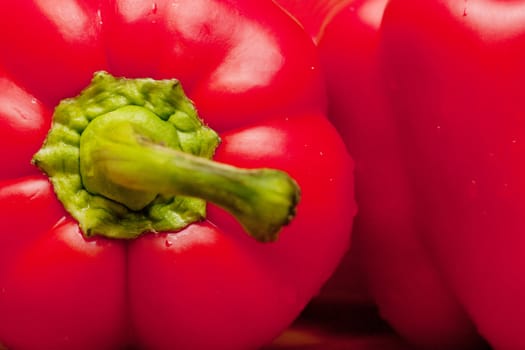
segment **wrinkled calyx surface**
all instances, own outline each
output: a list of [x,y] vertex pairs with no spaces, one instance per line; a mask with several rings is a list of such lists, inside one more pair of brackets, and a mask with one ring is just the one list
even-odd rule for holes
[[128,79],[114,77],[105,72],[96,72],[90,85],[76,97],[65,99],[55,109],[52,126],[42,148],[34,155],[33,162],[49,176],[58,197],[66,209],[78,222],[85,235],[101,235],[112,238],[132,239],[145,232],[176,231],[205,217],[206,201],[211,201],[232,213],[252,236],[261,241],[272,241],[276,239],[280,228],[293,218],[299,198],[299,189],[295,181],[282,171],[270,169],[240,169],[210,160],[220,140],[218,135],[201,121],[192,102],[186,97],[178,80]]

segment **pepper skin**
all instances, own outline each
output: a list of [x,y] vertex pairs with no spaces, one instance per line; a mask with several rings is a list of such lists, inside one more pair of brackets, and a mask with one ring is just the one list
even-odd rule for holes
[[[390,55],[381,56],[381,21],[387,1],[370,0],[355,2],[340,11],[327,26],[319,43],[322,66],[326,73],[330,105],[330,116],[341,132],[356,163],[356,199],[360,208],[353,237],[353,253],[357,255],[366,278],[367,289],[382,315],[403,336],[416,346],[427,348],[467,348],[476,338],[475,331],[461,307],[441,280],[440,273],[418,239],[420,229],[415,222],[421,220],[414,213],[419,205],[407,194],[412,183],[411,169],[404,168],[402,155],[403,139],[399,139],[397,121],[393,118],[391,105],[386,92],[392,85],[384,80],[382,64],[391,60]],[[352,39],[340,40],[341,33]]]
[[[409,233],[405,239],[404,232],[412,232],[406,219],[410,212],[410,202],[405,195],[407,184],[398,160],[398,146],[389,108],[382,86],[379,64],[379,30],[386,0],[327,1],[323,0],[302,1],[294,0],[281,0],[282,5],[298,18],[317,44],[328,91],[329,117],[337,127],[356,163],[356,197],[359,207],[352,236],[352,246],[339,268],[325,288],[320,297],[329,300],[338,295],[338,302],[366,304],[374,304],[379,300],[402,296],[407,299],[402,311],[411,327],[415,327],[411,315],[428,312],[438,313],[417,302],[413,302],[409,292],[425,289],[429,295],[438,295],[442,293],[438,288],[430,287],[439,284],[425,257],[419,257],[414,261],[412,251],[416,249],[406,243],[413,241]],[[404,283],[406,271],[415,270],[416,265],[423,276],[430,276],[418,287]],[[384,316],[390,312],[387,307],[381,307]],[[386,276],[391,276],[395,270],[397,277],[385,280]],[[396,329],[403,334],[404,324]],[[393,270],[387,274],[383,274],[383,270]]]
[[[0,151],[4,165],[0,170],[0,346],[9,349],[117,349],[126,346],[149,349],[255,349],[269,342],[290,324],[335,269],[348,246],[355,208],[352,180],[352,162],[339,135],[326,118],[326,98],[315,47],[301,28],[271,1],[214,1],[210,0],[164,1],[36,1],[0,2]],[[49,179],[30,163],[50,128],[52,112],[61,100],[75,96],[86,87],[95,72],[104,70],[126,78],[178,79],[204,122],[219,133],[221,141],[213,160],[247,169],[264,167],[283,170],[295,180],[302,191],[294,220],[282,229],[277,242],[261,243],[248,236],[232,215],[212,203],[207,205],[207,218],[176,232],[147,233],[130,240],[109,239],[100,236],[86,237],[56,197]]]
[[311,37],[314,42],[318,43],[323,35],[326,27],[337,13],[348,5],[352,6],[357,2],[352,0],[280,0],[276,2],[296,20]]
[[[457,333],[465,332],[466,327],[476,328],[494,349],[525,349],[524,331],[525,283],[523,276],[524,254],[523,223],[524,196],[523,137],[525,93],[523,87],[525,70],[525,1],[503,1],[392,0],[386,10],[382,29],[381,58],[399,139],[402,143],[400,158],[411,184],[407,193],[414,202],[413,221],[421,251],[429,257],[439,273],[443,287],[448,289],[453,297],[451,303],[457,304],[471,324],[456,324]],[[428,328],[425,341],[431,345],[434,339],[440,338],[446,341],[438,328]],[[399,313],[390,315],[391,322],[397,324],[405,317]],[[419,319],[425,323],[435,315],[421,313]],[[471,336],[463,338],[464,344],[472,344],[477,338]],[[413,279],[413,275],[407,273],[406,278]],[[412,337],[418,331],[412,328]]]
[[[404,44],[392,44],[388,52],[382,52],[382,18],[387,4],[387,0],[357,0],[348,2],[324,21],[312,20],[309,16],[313,11],[299,12],[297,17],[302,19],[304,27],[309,28],[315,41],[317,41],[328,90],[329,116],[343,136],[345,142],[356,163],[356,198],[359,208],[352,237],[352,247],[342,266],[333,278],[348,279],[347,288],[354,288],[356,277],[365,276],[360,282],[365,285],[369,301],[377,305],[382,316],[404,337],[419,348],[440,349],[463,349],[479,347],[481,342],[472,323],[455,296],[443,282],[440,269],[420,241],[420,222],[427,214],[419,212],[421,204],[410,195],[411,187],[421,174],[415,161],[407,168],[403,156],[407,135],[400,138],[398,133],[399,125],[409,130],[395,118],[389,97],[391,90],[398,94],[392,100],[399,99],[407,104],[416,102],[420,87],[413,87],[408,94],[406,89],[392,90],[399,84],[394,79],[387,80],[384,75],[394,63],[403,64],[399,79],[413,78],[413,85],[417,84],[422,72],[412,73],[421,64],[407,52]],[[405,11],[416,16],[417,11],[407,11],[408,5],[403,5]],[[299,11],[299,6],[289,6],[290,10]],[[399,113],[399,118],[407,119],[405,114]],[[329,1],[318,0],[314,3],[328,3]],[[395,22],[401,27],[404,19]],[[421,111],[428,111],[422,102]],[[281,0],[285,4],[298,2]],[[393,60],[403,52],[403,58]],[[425,4],[418,7],[422,12]],[[423,120],[429,116],[416,117]],[[310,7],[321,8],[320,4]]]
[[[351,153],[359,156],[359,164],[356,163],[356,196],[360,196],[359,212],[354,222],[351,248],[336,271],[315,301],[327,305],[337,304],[371,306],[374,302],[368,289],[360,244],[359,232],[373,230],[380,231],[391,225],[385,218],[378,220],[379,215],[389,217],[394,208],[389,204],[392,197],[385,192],[384,179],[378,186],[373,174],[368,168],[375,166],[379,147],[378,142],[389,143],[380,127],[385,124],[385,104],[380,102],[381,96],[378,90],[377,61],[375,57],[377,48],[377,32],[386,1],[320,0],[278,0],[279,4],[298,21],[316,44],[320,55],[322,68],[328,91],[329,117],[336,126]],[[360,228],[367,225],[382,225],[386,227],[374,228]]]

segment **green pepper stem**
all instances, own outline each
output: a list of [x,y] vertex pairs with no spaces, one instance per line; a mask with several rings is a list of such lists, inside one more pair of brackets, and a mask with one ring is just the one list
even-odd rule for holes
[[[121,127],[117,126],[109,128],[107,124],[98,129],[96,139],[89,135],[93,134],[86,129],[84,134],[88,138],[84,143],[89,143],[89,165],[81,167],[85,173],[97,173],[96,177],[103,180],[93,184],[86,180],[88,190],[112,198],[113,193],[106,193],[107,188],[116,187],[120,189],[116,200],[129,207],[136,205],[136,194],[147,194],[171,196],[175,195],[199,198],[214,203],[234,215],[248,233],[259,241],[275,241],[283,225],[288,224],[295,214],[296,206],[299,200],[299,188],[294,180],[285,172],[273,169],[242,169],[190,154],[165,146],[146,137],[129,124]],[[130,196],[122,195],[122,188],[129,192]],[[105,183],[99,187],[96,183]]]

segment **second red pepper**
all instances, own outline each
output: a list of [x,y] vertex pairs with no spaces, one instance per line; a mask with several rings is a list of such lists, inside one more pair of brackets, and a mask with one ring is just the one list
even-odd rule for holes
[[[523,92],[525,40],[525,2],[427,0],[390,0],[380,26],[380,12],[369,11],[381,1],[354,1],[325,26],[319,44],[330,91],[331,114],[343,133],[356,162],[357,199],[361,209],[356,224],[353,248],[362,258],[369,289],[383,316],[403,335],[413,343],[424,348],[485,348],[484,339],[495,349],[520,349],[525,347],[523,340],[523,297],[525,290],[523,279],[523,149],[521,142],[523,127]],[[361,26],[355,30],[356,17]],[[373,26],[366,24],[374,17]]]
[[[383,62],[399,138],[402,144],[401,158],[410,182],[408,194],[415,203],[412,222],[421,252],[429,257],[439,273],[441,285],[449,291],[451,298],[442,308],[455,308],[458,312],[447,319],[454,333],[441,333],[439,327],[427,328],[425,342],[433,344],[435,340],[475,347],[479,339],[474,329],[496,349],[520,349],[525,347],[523,335],[525,282],[523,275],[523,241],[524,177],[523,159],[525,151],[522,142],[524,122],[525,33],[525,2],[427,0],[392,0],[386,10],[382,31]],[[417,320],[431,324],[433,314],[421,314]],[[391,321],[397,323],[404,316],[391,314]],[[418,299],[428,299],[428,295],[418,293]]]

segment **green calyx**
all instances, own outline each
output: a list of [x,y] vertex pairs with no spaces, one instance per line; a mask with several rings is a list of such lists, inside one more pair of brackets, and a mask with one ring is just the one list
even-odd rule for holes
[[49,176],[58,197],[66,209],[78,222],[85,235],[101,235],[112,238],[131,239],[145,232],[176,231],[205,218],[206,201],[211,201],[232,213],[250,234],[259,241],[274,241],[282,227],[293,218],[299,198],[299,187],[286,173],[271,169],[244,170],[210,160],[220,140],[217,134],[201,122],[192,103],[185,95],[177,80],[132,79],[116,78],[105,72],[97,72],[90,84],[79,96],[61,101],[54,113],[52,126],[42,148],[34,155],[33,162]]

